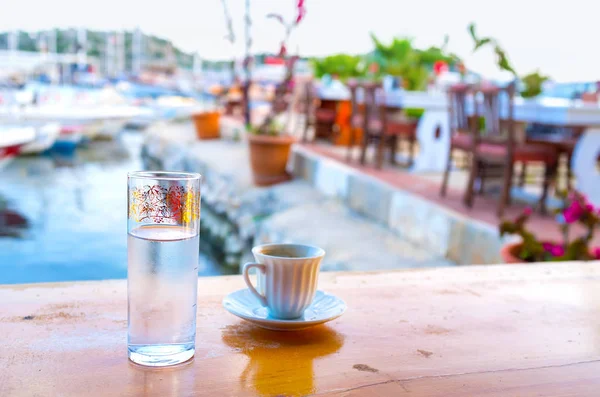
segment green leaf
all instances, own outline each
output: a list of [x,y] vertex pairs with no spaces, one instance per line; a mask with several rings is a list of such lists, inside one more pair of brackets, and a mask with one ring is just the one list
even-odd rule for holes
[[475,44],[475,46],[473,52],[477,51],[480,48],[487,44],[491,43],[493,39],[489,38],[484,38],[480,40],[478,40]]
[[478,42],[479,41],[476,34],[476,27],[475,23],[470,23],[468,26],[468,30],[474,42]]
[[512,66],[509,61],[504,51],[498,46],[495,47],[495,52],[497,56],[497,63],[500,69],[505,70],[510,72],[514,75],[516,76],[517,74]]

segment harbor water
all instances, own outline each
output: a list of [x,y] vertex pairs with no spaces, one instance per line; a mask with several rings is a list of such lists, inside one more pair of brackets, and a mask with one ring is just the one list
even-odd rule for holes
[[[19,157],[0,170],[0,211],[4,212],[4,222],[0,222],[0,284],[70,281],[79,280],[123,279],[127,277],[127,171],[144,169],[141,154],[143,132],[125,131],[112,141],[89,142],[72,153],[53,152],[42,155]],[[201,253],[198,272],[202,277],[232,272],[218,264],[207,255]]]

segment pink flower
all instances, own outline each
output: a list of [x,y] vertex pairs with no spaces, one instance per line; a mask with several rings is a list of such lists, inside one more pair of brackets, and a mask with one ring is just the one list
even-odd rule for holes
[[296,25],[300,23],[303,19],[306,13],[306,10],[304,6],[304,0],[298,0],[297,3],[297,8],[298,12],[296,20]]
[[562,256],[565,254],[565,250],[562,246],[558,245],[555,245],[550,252],[553,256],[558,257]]
[[578,203],[580,202],[576,200],[572,202],[570,206],[563,211],[563,215],[565,220],[565,222],[570,224],[575,222],[579,220],[583,214],[584,212],[584,208],[582,208],[580,203]]
[[600,260],[600,247],[596,247],[592,249],[592,254],[594,258],[595,259]]
[[565,253],[564,247],[558,244],[547,243],[543,243],[542,245],[545,251],[551,254],[552,256],[557,257],[563,256]]
[[542,243],[543,249],[548,252],[552,249],[553,245],[554,244],[548,243]]
[[532,208],[530,207],[526,207],[523,211],[523,215],[528,216],[530,216],[533,212]]
[[591,212],[593,213],[595,209],[593,205],[594,204],[588,203],[587,203],[585,207],[586,211]]

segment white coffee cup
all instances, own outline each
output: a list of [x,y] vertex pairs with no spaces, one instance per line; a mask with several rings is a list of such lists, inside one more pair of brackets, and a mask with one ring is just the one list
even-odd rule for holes
[[[266,244],[254,247],[252,251],[257,263],[246,263],[243,268],[243,277],[249,289],[259,300],[262,305],[268,308],[270,316],[281,319],[294,319],[302,316],[305,310],[312,302],[317,290],[317,280],[321,262],[325,254],[324,250],[314,246],[295,244]],[[258,281],[256,289],[251,282],[248,271],[255,267],[258,271]]]

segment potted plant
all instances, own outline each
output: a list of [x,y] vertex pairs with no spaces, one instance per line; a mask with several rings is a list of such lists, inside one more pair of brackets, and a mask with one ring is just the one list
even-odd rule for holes
[[[513,221],[504,221],[499,225],[500,235],[513,234],[521,236],[521,241],[505,245],[501,250],[502,259],[507,263],[584,260],[600,259],[600,246],[590,250],[590,245],[596,228],[600,223],[600,210],[595,208],[581,193],[573,192],[567,194],[562,193],[563,205],[556,212],[556,218],[563,237],[562,242],[550,241],[541,241],[530,231],[525,227],[532,211],[529,207]],[[585,227],[585,234],[570,240],[570,226],[577,223]]]
[[[446,70],[450,67],[454,67],[461,62],[459,57],[447,51],[448,36],[444,40],[444,44],[440,47],[433,46],[425,49],[416,48],[413,44],[413,40],[409,38],[394,38],[391,43],[386,44],[379,40],[375,35],[371,34],[374,50],[370,56],[373,62],[379,66],[374,75],[387,75],[396,79],[403,89],[410,91],[421,91],[426,89],[429,82],[436,75],[440,74],[442,70]],[[423,109],[403,109],[398,118],[403,121],[403,125],[406,130],[405,134],[416,134],[419,118],[423,113]]]
[[289,180],[292,177],[287,173],[286,168],[290,153],[292,144],[296,142],[295,138],[289,135],[280,133],[285,129],[279,123],[272,121],[267,125],[263,125],[257,129],[252,129],[248,137],[250,152],[250,160],[253,176],[254,183],[259,186],[268,186]]
[[[287,59],[285,76],[282,82],[277,84],[269,113],[261,124],[255,128],[248,126],[249,132],[248,137],[251,167],[255,184],[262,186],[266,186],[282,182],[290,179],[290,175],[285,171],[291,149],[291,145],[297,140],[292,136],[287,134],[287,122],[281,123],[277,121],[277,117],[286,110],[287,106],[282,106],[285,102],[285,96],[292,81],[295,64],[298,58],[294,56]],[[285,36],[280,48],[279,56],[283,58],[287,56],[286,44],[291,32],[302,20],[305,13],[304,0],[297,0],[297,18],[291,23],[286,23],[280,15],[272,14],[267,16],[280,22],[285,27]]]
[[549,78],[540,74],[537,70],[536,72],[526,75],[521,78],[524,88],[521,92],[521,96],[524,98],[532,98],[538,96],[542,91],[543,83],[547,81]]
[[192,114],[192,120],[193,120],[196,132],[198,138],[202,140],[212,139],[216,139],[220,138],[220,114],[218,110],[208,110]]

